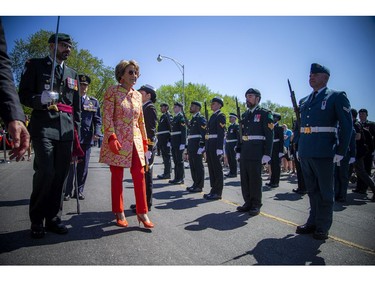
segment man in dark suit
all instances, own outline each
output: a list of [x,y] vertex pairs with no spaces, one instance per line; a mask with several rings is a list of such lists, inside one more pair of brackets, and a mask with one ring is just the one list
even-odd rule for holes
[[[330,76],[330,71],[324,66],[314,63],[311,66],[309,83],[313,90],[311,94],[303,99],[300,106],[301,121],[300,136],[298,144],[298,155],[301,160],[301,165],[304,178],[308,193],[310,204],[310,212],[306,223],[297,227],[296,234],[307,234],[312,233],[314,239],[323,240],[327,239],[329,230],[332,224],[334,197],[333,175],[334,165],[343,159],[347,151],[352,133],[352,120],[350,110],[350,104],[345,92],[332,90],[327,88],[327,84]],[[337,132],[338,123],[341,129]]]
[[245,202],[244,205],[237,208],[238,212],[248,212],[252,216],[259,215],[262,204],[262,164],[266,164],[271,160],[271,156],[274,136],[273,131],[274,125],[271,111],[259,106],[261,95],[260,91],[251,87],[245,92],[246,102],[248,109],[242,114],[241,123],[243,135],[237,146],[237,156],[240,160],[240,171],[242,195]]
[[237,177],[237,164],[235,148],[237,145],[238,140],[239,136],[239,125],[235,122],[238,118],[237,114],[231,113],[229,115],[230,123],[231,123],[228,127],[227,133],[226,135],[225,150],[229,167],[229,172],[224,176],[229,178],[233,178]]
[[204,168],[203,164],[202,153],[204,152],[206,128],[207,122],[204,116],[200,113],[201,107],[201,103],[193,100],[190,107],[190,113],[192,114],[192,118],[190,122],[188,140],[188,145],[187,149],[188,153],[189,163],[193,184],[192,186],[187,188],[188,192],[194,193],[201,192],[204,186]]
[[208,167],[210,182],[211,189],[208,194],[204,194],[204,198],[208,200],[220,200],[222,197],[223,188],[224,184],[224,180],[221,158],[224,152],[223,150],[225,133],[226,119],[225,115],[220,111],[224,104],[223,99],[216,97],[211,100],[211,109],[213,113],[210,118],[207,125],[206,138],[206,142],[205,147]]
[[164,166],[164,173],[160,175],[156,175],[158,179],[171,179],[171,145],[170,141],[171,135],[170,136],[171,129],[172,117],[170,113],[168,112],[169,108],[168,104],[164,103],[160,103],[160,107],[162,114],[159,121],[158,126],[158,130],[156,134],[158,141],[158,145],[160,149],[163,160]]
[[[146,191],[146,196],[148,211],[150,211],[152,205],[153,183],[153,167],[157,144],[156,133],[157,116],[156,109],[154,105],[156,101],[156,92],[153,86],[146,84],[141,87],[138,91],[142,94],[143,108],[143,112],[148,141],[148,150],[146,153],[146,161],[147,163],[145,171]],[[135,204],[130,206],[135,213],[136,208]]]
[[266,183],[266,185],[272,188],[277,188],[279,185],[281,169],[281,160],[280,160],[284,155],[283,150],[284,152],[284,131],[282,127],[278,123],[281,119],[281,115],[277,112],[273,113],[274,127],[274,135],[272,152],[271,159],[271,178],[269,183]]
[[183,184],[185,175],[184,170],[183,153],[185,149],[187,136],[187,129],[186,125],[187,119],[186,121],[183,112],[182,114],[183,106],[181,103],[177,102],[174,105],[174,111],[175,115],[172,121],[171,138],[172,156],[174,164],[174,179],[169,181],[169,183],[176,184]]
[[0,17],[0,112],[0,116],[5,123],[13,141],[13,147],[10,154],[10,159],[15,158],[17,162],[22,159],[30,144],[30,136],[25,125],[25,116],[14,84],[10,58],[7,53],[7,49],[4,31]]
[[33,109],[29,128],[35,154],[34,163],[33,189],[31,195],[29,212],[31,223],[31,237],[36,238],[42,238],[45,233],[43,222],[48,231],[64,235],[68,230],[61,220],[63,192],[63,184],[68,172],[72,155],[73,139],[79,134],[81,105],[78,84],[78,74],[66,65],[65,61],[70,54],[72,47],[70,36],[59,32],[57,36],[57,44],[55,76],[51,86],[51,74],[55,49],[55,34],[48,39],[50,55],[44,58],[28,60],[25,64],[19,88],[20,99],[23,104]]
[[88,168],[91,152],[91,148],[93,145],[95,140],[98,140],[100,136],[102,136],[101,130],[102,122],[99,101],[95,98],[87,95],[89,85],[91,82],[91,78],[86,75],[79,75],[81,102],[81,119],[80,140],[80,144],[84,154],[82,157],[78,157],[76,167],[76,172],[78,189],[78,193],[77,195],[75,189],[72,197],[74,174],[74,168],[75,162],[71,163],[69,173],[66,182],[65,194],[64,201],[69,201],[70,197],[75,198],[78,196],[79,200],[84,200],[85,198],[83,194],[84,188],[88,173]]

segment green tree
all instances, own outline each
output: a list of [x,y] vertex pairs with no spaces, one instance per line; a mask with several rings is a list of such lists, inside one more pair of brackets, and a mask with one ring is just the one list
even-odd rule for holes
[[276,103],[272,103],[270,100],[266,100],[268,101],[261,103],[261,106],[270,110],[273,112],[277,112],[277,113],[281,114],[281,118],[280,124],[286,124],[290,130],[293,126],[293,122],[296,118],[295,119],[295,114],[293,108],[291,107],[282,106]]

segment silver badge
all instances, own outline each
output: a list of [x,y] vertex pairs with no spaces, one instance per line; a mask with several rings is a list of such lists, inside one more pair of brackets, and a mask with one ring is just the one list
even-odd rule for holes
[[321,110],[325,110],[327,101],[325,100],[322,101]]

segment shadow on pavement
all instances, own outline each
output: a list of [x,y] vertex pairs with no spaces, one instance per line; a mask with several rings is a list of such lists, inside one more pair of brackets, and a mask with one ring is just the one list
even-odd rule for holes
[[304,196],[308,196],[306,195],[303,196],[297,193],[291,192],[292,193],[289,192],[285,193],[278,193],[274,195],[274,200],[279,201],[294,201],[301,200]]
[[6,201],[0,201],[0,207],[12,207],[16,206],[29,205],[30,200],[28,199],[20,199],[22,200]]
[[324,258],[318,256],[321,251],[319,250],[320,246],[324,241],[315,240],[310,237],[312,236],[302,235],[297,235],[289,234],[282,238],[267,238],[260,241],[254,248],[221,264],[230,264],[234,261],[245,257],[248,255],[253,256],[257,263],[256,265],[325,265],[325,261]]

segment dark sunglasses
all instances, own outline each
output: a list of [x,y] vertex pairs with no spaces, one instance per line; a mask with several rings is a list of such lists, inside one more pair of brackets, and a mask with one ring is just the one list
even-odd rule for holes
[[134,75],[138,76],[140,74],[136,71],[130,70],[128,72],[129,75]]

